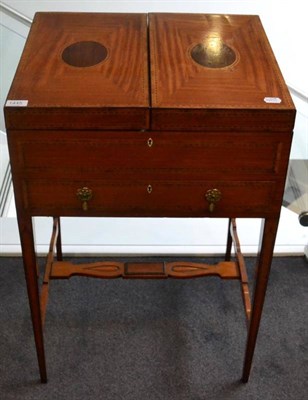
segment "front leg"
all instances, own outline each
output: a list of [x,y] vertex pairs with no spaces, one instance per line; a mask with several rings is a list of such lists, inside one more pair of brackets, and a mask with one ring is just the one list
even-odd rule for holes
[[277,230],[278,229],[279,217],[272,217],[264,219],[262,225],[260,247],[255,281],[254,296],[251,318],[248,334],[247,341],[245,358],[243,370],[242,380],[244,383],[248,382],[255,347],[263,308],[267,287],[270,271],[274,248]]
[[24,268],[26,281],[30,308],[33,328],[38,361],[41,381],[43,383],[47,383],[47,378],[45,358],[43,335],[42,318],[40,304],[40,297],[38,285],[36,262],[36,256],[35,252],[33,231],[32,218],[28,217],[19,216],[18,220]]

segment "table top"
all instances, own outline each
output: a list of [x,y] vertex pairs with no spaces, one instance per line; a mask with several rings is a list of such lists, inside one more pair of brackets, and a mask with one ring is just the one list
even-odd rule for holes
[[266,109],[270,108],[279,109],[288,108],[293,105],[258,15],[170,14],[158,14],[152,13],[149,20],[151,52],[151,84],[152,106],[162,108],[200,108],[247,109],[251,108]]
[[149,103],[148,94],[147,25],[146,15],[142,14],[64,13],[36,13],[18,69],[8,98],[28,100],[28,107],[110,107],[147,107]]
[[80,128],[125,129],[190,129],[195,130],[214,129],[219,119],[221,131],[234,124],[232,116],[238,121],[243,129],[251,129],[258,125],[271,129],[273,124],[284,125],[288,131],[293,127],[295,112],[293,103],[258,16],[250,15],[181,14],[163,13],[140,14],[70,13],[36,13],[5,107],[8,128],[75,128],[76,114],[86,111],[88,120],[78,121]]

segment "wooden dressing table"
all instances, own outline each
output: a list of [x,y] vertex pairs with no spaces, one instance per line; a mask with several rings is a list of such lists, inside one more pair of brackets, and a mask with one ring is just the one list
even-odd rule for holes
[[[258,16],[183,14],[36,13],[35,18],[5,105],[5,116],[23,258],[40,372],[42,382],[47,382],[43,338],[43,328],[50,280],[78,275],[106,278],[187,278],[210,275],[239,280],[247,319],[248,334],[242,381],[248,381],[270,269],[284,188],[295,116],[295,109],[261,24]],[[60,221],[61,216],[122,217],[217,217],[229,218],[225,260],[216,265],[178,261],[162,263],[102,262],[78,265],[62,260]],[[262,218],[263,222],[252,310],[244,260],[237,235],[235,218]],[[38,286],[32,219],[36,216],[54,216],[54,225],[42,290]],[[232,243],[235,249],[235,260],[231,261]]]

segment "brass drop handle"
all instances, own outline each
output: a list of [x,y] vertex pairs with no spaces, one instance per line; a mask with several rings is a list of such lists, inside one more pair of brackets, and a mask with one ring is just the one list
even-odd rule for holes
[[219,189],[213,188],[215,189],[210,189],[207,191],[205,196],[207,201],[209,202],[209,212],[213,212],[217,203],[221,200],[222,196],[222,194]]
[[88,202],[92,197],[92,190],[87,187],[82,187],[84,188],[79,188],[76,193],[76,194],[78,198],[82,203],[82,209],[85,211],[89,210],[88,209]]

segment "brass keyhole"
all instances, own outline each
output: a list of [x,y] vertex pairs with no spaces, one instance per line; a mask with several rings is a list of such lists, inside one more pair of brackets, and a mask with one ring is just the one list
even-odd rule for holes
[[150,195],[151,194],[153,189],[151,185],[148,185],[147,187],[147,191]]
[[147,141],[148,147],[152,147],[153,145],[153,139],[151,138],[150,137]]

